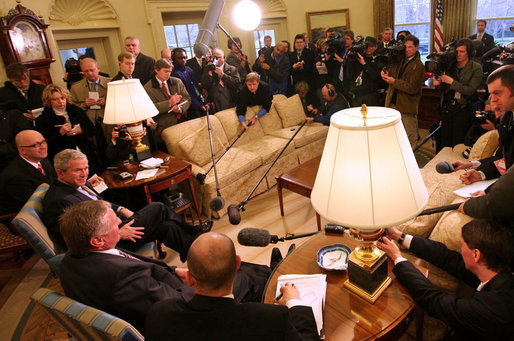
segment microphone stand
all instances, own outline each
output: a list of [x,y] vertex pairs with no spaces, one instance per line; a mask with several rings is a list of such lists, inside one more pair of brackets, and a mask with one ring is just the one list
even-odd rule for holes
[[430,133],[430,135],[425,138],[421,143],[421,144],[416,147],[413,151],[413,153],[414,153],[419,149],[434,135],[441,127],[442,126],[438,126],[434,131]]
[[211,152],[215,177],[216,187],[217,196],[221,198],[219,187],[218,177],[217,173],[215,156],[213,144],[212,133],[209,116],[209,109],[207,106],[206,111],[206,116],[208,128],[210,143]]
[[290,240],[307,237],[317,234],[320,231],[315,231],[317,232],[314,232],[302,234],[294,235],[296,234],[289,234],[285,236],[287,237],[279,237],[275,235],[271,235],[270,238],[270,243],[276,244],[277,243],[280,241],[281,242],[288,240]]
[[268,168],[248,195],[245,200],[240,203],[237,207],[239,211],[245,211],[245,206],[260,184],[279,158],[283,153],[302,128],[303,128],[307,121],[304,121],[282,149],[272,162]]

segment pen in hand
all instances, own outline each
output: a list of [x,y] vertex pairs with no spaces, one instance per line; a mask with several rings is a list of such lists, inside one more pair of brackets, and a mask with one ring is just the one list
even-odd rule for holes
[[[278,302],[283,296],[283,295],[282,291],[274,300],[274,302]],[[292,284],[293,287],[296,285]]]

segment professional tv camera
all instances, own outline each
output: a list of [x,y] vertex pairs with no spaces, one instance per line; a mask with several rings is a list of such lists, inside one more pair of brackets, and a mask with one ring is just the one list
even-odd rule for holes
[[455,46],[457,41],[455,39],[449,43],[443,46],[442,51],[438,52],[433,52],[427,56],[428,61],[425,62],[425,70],[439,76],[444,73],[449,69],[450,65],[456,61],[456,57],[457,53]]
[[387,46],[377,51],[378,57],[383,59],[385,64],[389,66],[390,65],[397,63],[401,61],[405,54],[405,46],[402,40],[398,40],[395,44],[391,46]]
[[345,43],[346,41],[344,37],[342,37],[341,33],[337,32],[332,32],[329,37],[329,39],[325,42],[328,46],[326,53],[331,55],[337,53],[338,53],[344,49]]
[[74,82],[80,81],[83,77],[81,70],[80,65],[77,59],[73,58],[70,58],[66,60],[65,65],[65,70],[67,74],[67,78],[66,80],[70,87]]
[[356,60],[357,58],[357,53],[358,53],[362,56],[364,56],[366,51],[367,45],[365,41],[364,37],[363,37],[353,43],[349,49],[347,54],[347,58]]

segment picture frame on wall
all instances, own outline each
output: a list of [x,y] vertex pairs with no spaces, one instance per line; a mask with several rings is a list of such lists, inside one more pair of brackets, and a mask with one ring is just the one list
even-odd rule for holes
[[324,11],[308,12],[306,13],[307,25],[309,39],[312,43],[316,43],[317,39],[324,38],[323,32],[326,27],[332,27],[337,31],[341,33],[345,30],[350,28],[349,13],[349,9],[339,9],[337,10]]

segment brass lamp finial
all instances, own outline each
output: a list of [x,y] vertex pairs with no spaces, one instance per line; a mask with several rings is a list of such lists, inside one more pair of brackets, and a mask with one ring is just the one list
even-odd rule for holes
[[367,106],[364,104],[362,104],[361,108],[361,112],[363,116],[364,124],[364,126],[366,126],[367,116]]

